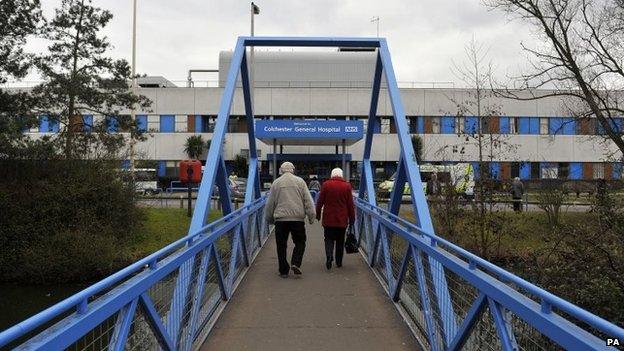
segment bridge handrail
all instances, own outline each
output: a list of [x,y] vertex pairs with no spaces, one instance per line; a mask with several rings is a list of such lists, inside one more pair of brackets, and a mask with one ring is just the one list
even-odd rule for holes
[[228,215],[211,222],[195,233],[189,234],[136,262],[126,267],[73,295],[21,322],[7,329],[0,333],[0,348],[11,342],[33,331],[65,312],[73,308],[78,308],[90,298],[148,266],[155,264],[159,259],[163,258],[183,245],[192,243],[195,238],[200,235],[219,227],[244,213],[252,212],[261,207],[266,197],[261,197],[250,204],[239,208]]
[[[430,246],[436,246],[441,245],[447,247],[464,259],[469,263],[471,263],[496,275],[499,279],[513,283],[530,293],[538,297],[541,301],[542,305],[549,304],[605,333],[612,336],[624,339],[624,329],[545,290],[517,276],[458,246],[432,233],[427,232],[415,224],[397,216],[360,198],[356,197],[355,199],[358,206],[370,214],[380,216],[386,216],[395,222],[399,222],[409,229],[411,229],[430,239]],[[396,232],[401,236],[412,244],[418,245],[410,235],[404,232]]]

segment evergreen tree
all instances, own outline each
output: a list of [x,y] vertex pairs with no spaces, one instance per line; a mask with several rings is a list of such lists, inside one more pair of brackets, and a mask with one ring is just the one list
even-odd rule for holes
[[[23,78],[27,73],[32,63],[32,56],[23,51],[28,37],[38,32],[42,20],[39,0],[0,0],[0,85],[10,80]],[[0,159],[7,158],[15,152],[17,144],[23,141],[21,137],[21,129],[28,127],[33,120],[29,115],[29,108],[32,104],[27,93],[20,91],[10,91],[0,88],[0,151]]]
[[[107,56],[110,45],[106,37],[99,32],[113,19],[111,12],[92,6],[92,0],[63,0],[54,17],[49,23],[44,37],[50,41],[48,53],[38,56],[36,64],[46,82],[34,88],[33,93],[38,100],[39,113],[47,115],[49,119],[57,121],[62,126],[58,137],[64,158],[116,158],[126,141],[122,135],[108,132],[112,130],[128,131],[133,138],[140,137],[135,122],[128,116],[122,116],[121,112],[137,106],[145,108],[150,104],[145,97],[136,95],[130,90],[131,72],[127,61],[113,59]],[[94,114],[108,117],[91,123],[82,116]]]

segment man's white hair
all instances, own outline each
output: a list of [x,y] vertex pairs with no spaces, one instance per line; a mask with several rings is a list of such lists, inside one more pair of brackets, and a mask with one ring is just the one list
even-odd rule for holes
[[340,168],[334,168],[331,172],[331,177],[338,177],[343,178],[343,170]]
[[286,162],[282,163],[279,170],[281,175],[287,172],[292,173],[294,173],[295,168],[294,165],[290,162]]

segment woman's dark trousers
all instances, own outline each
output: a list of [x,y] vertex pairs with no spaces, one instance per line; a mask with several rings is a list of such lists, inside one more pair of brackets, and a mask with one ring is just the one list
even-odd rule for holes
[[289,274],[290,266],[287,259],[287,243],[289,234],[292,234],[292,240],[294,244],[294,248],[292,254],[291,264],[296,266],[301,267],[303,257],[305,250],[306,242],[305,223],[302,221],[275,221],[275,234],[280,274]]
[[334,227],[324,227],[324,238],[326,255],[328,259],[334,258],[333,252],[335,247],[335,261],[337,266],[342,266],[342,262],[344,250],[345,236],[346,228]]

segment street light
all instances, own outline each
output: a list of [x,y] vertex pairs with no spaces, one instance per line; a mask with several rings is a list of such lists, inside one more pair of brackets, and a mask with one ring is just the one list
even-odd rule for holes
[[[136,33],[137,6],[137,0],[133,0],[133,20],[132,43],[132,63],[131,67],[132,83],[132,93],[136,94]],[[135,153],[136,155],[135,146],[135,142],[134,137],[135,136],[131,135],[130,146],[130,171],[132,179],[136,178],[135,177]],[[131,110],[131,117],[132,121],[134,123],[136,114],[135,108],[133,103]]]
[[371,20],[370,19],[371,24],[372,22],[376,22],[377,28],[376,26],[377,32],[377,37],[379,37],[379,25],[380,17],[378,16],[373,16]]

